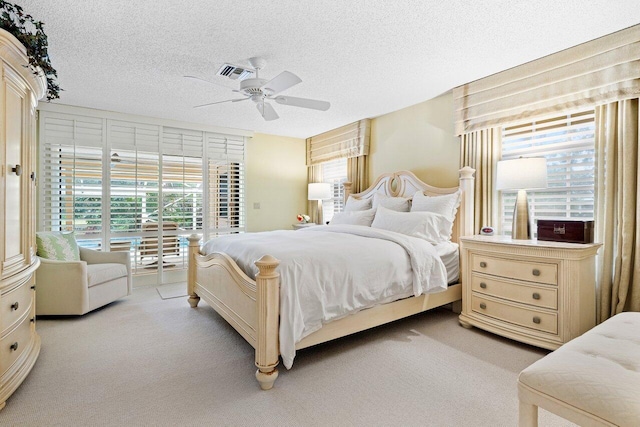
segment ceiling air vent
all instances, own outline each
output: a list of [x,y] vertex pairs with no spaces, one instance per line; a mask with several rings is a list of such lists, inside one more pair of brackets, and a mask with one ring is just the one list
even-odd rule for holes
[[233,80],[243,80],[250,77],[254,75],[254,70],[245,68],[238,66],[224,63],[218,71],[216,75],[227,77]]

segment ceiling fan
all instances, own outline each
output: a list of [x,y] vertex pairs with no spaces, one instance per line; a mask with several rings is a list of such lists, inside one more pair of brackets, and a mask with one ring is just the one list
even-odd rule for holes
[[[240,79],[240,90],[232,90],[241,94],[245,97],[214,102],[196,106],[193,108],[200,108],[222,103],[231,102],[239,102],[249,100],[253,101],[261,115],[267,121],[278,119],[279,117],[271,104],[266,101],[272,100],[280,104],[324,111],[328,110],[330,106],[329,102],[304,98],[278,95],[281,92],[286,90],[302,81],[299,77],[288,71],[284,71],[272,79],[268,81],[259,77],[259,71],[267,64],[263,58],[257,57],[248,58],[252,70],[243,70],[242,76],[238,78],[237,73],[229,78]],[[214,82],[206,80],[193,76],[185,76],[185,77],[207,82],[207,83],[218,84]]]

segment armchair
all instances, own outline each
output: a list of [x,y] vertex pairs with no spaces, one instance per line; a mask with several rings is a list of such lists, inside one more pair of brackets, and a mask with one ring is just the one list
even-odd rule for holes
[[130,256],[129,252],[101,252],[79,247],[79,260],[62,260],[50,259],[40,256],[41,263],[36,272],[36,315],[81,315],[112,302],[120,298],[131,294],[132,286]]

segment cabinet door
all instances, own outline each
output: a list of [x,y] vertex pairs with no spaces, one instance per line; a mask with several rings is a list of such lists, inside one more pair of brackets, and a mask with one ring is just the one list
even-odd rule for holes
[[1,224],[4,237],[3,251],[1,260],[2,264],[2,277],[7,277],[19,271],[25,267],[27,262],[25,238],[25,222],[27,216],[25,194],[27,190],[24,177],[27,172],[24,162],[25,123],[30,121],[25,120],[26,104],[26,90],[18,78],[10,69],[4,68],[3,72],[2,91],[4,95],[3,117],[4,125],[4,147],[2,147],[3,154],[4,190],[1,209],[4,217]]

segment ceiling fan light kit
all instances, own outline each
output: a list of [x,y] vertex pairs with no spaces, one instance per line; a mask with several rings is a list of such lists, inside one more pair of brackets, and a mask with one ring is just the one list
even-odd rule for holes
[[[278,119],[278,115],[271,104],[265,101],[272,100],[279,104],[323,111],[330,109],[330,102],[311,99],[276,95],[303,81],[298,76],[288,71],[283,71],[271,80],[259,78],[259,71],[266,65],[266,61],[259,57],[253,57],[248,60],[252,70],[225,63],[216,74],[235,80],[240,80],[240,90],[232,90],[241,94],[245,97],[220,101],[199,105],[193,108],[199,108],[222,103],[250,100],[254,102],[262,117],[267,121]],[[214,84],[218,84],[192,76],[184,76]]]

